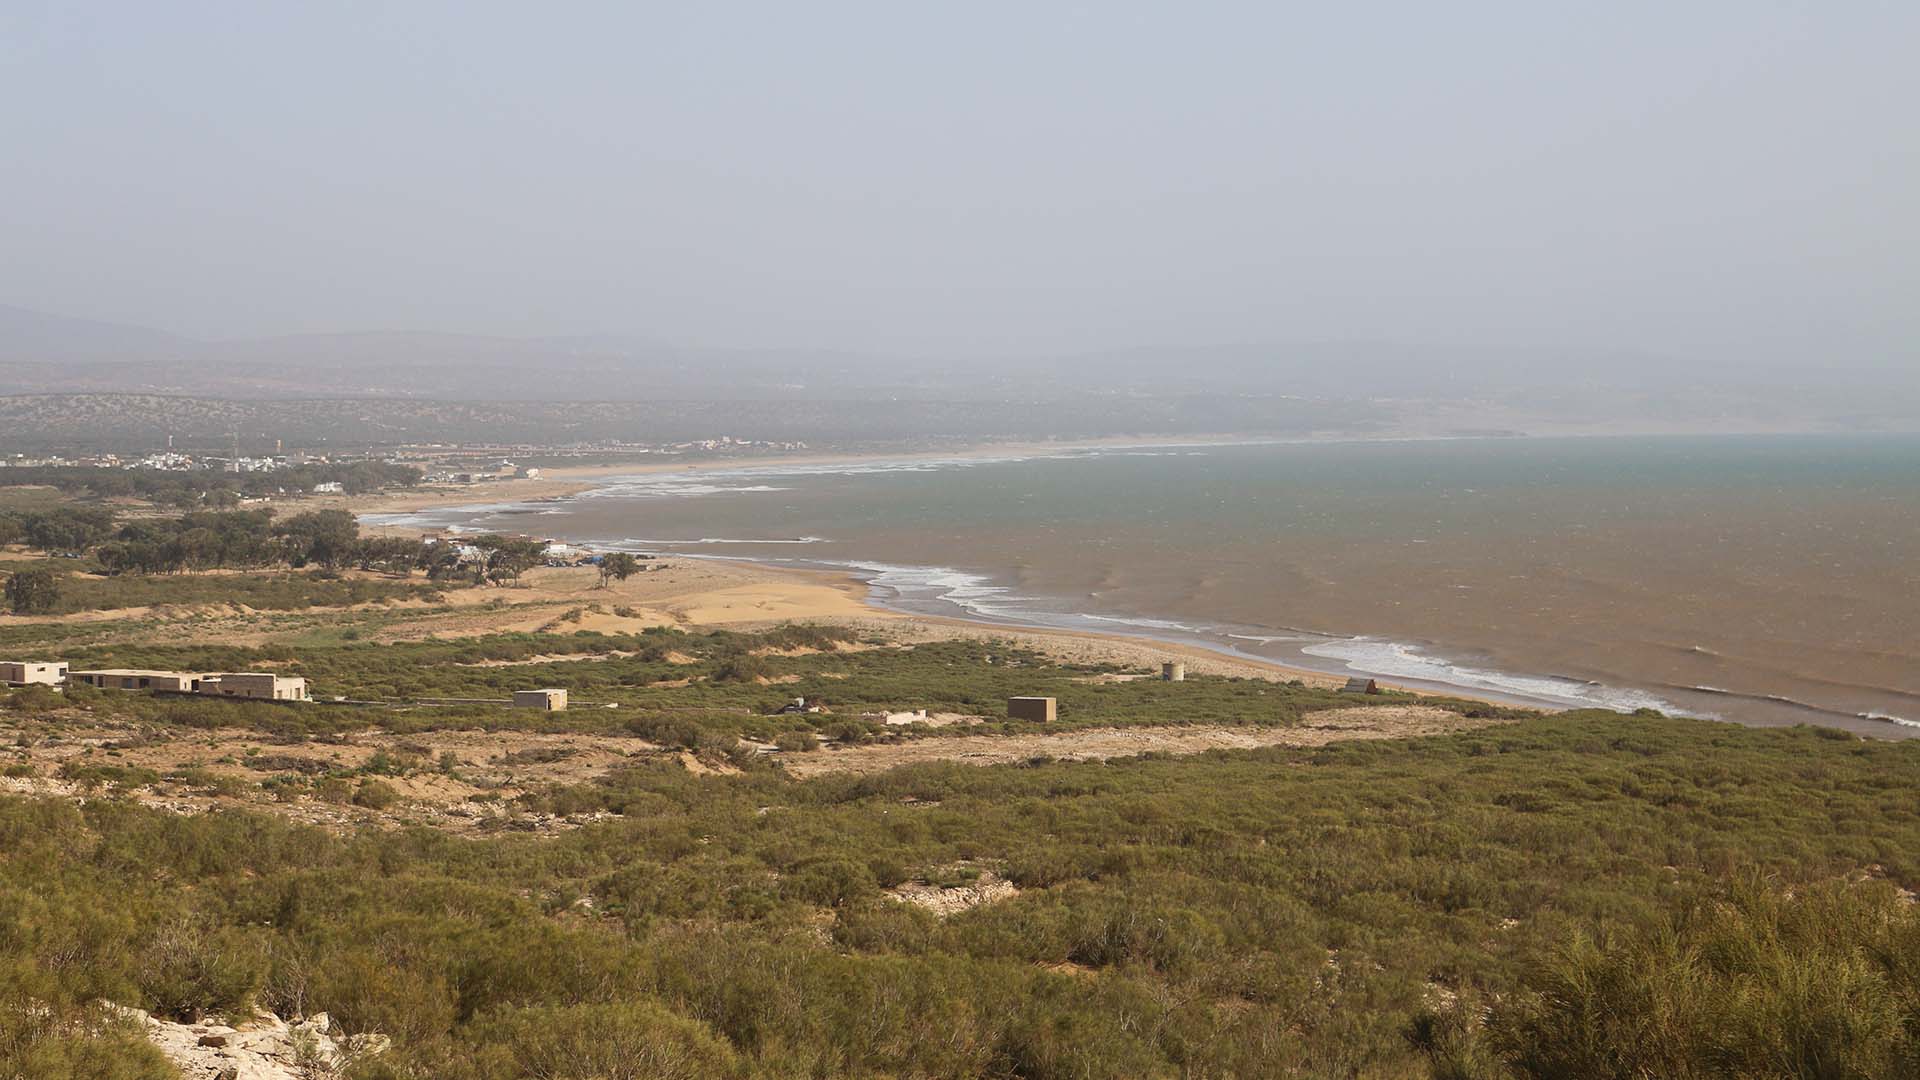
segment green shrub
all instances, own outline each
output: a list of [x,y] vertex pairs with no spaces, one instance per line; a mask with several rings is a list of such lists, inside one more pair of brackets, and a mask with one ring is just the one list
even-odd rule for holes
[[203,1015],[238,1013],[249,1006],[265,975],[265,961],[257,944],[238,928],[219,928],[197,920],[178,919],[161,925],[147,942],[136,960],[136,975],[146,1008],[155,1014],[187,1022],[197,1022]]
[[386,810],[397,804],[401,800],[397,790],[382,781],[367,778],[362,780],[353,793],[351,801],[353,805],[375,810]]
[[97,1005],[56,1009],[43,999],[26,999],[11,992],[0,994],[0,1076],[36,1080],[178,1080],[178,1072],[150,1042],[134,1020],[115,1015]]
[[847,858],[831,858],[814,862],[801,868],[787,880],[785,890],[789,895],[807,902],[827,906],[838,906],[872,893],[876,887],[873,875],[866,865]]
[[518,1080],[527,1076],[547,1080],[704,1080],[745,1075],[741,1063],[729,1045],[699,1023],[673,1014],[652,1002],[639,1002],[507,1009],[487,1014],[472,1027],[478,1076],[490,1080]]
[[817,750],[820,744],[818,738],[812,733],[807,731],[793,730],[779,733],[774,740],[775,747],[780,751],[793,753]]
[[1723,896],[1709,894],[1650,927],[1608,936],[1577,935],[1527,977],[1527,991],[1494,1007],[1489,1027],[1489,1042],[1517,1075],[1535,1080],[1564,1077],[1768,1076],[1888,1078],[1920,1074],[1920,913],[1885,889],[1829,884],[1791,895],[1749,880]]
[[92,763],[79,759],[69,759],[61,764],[59,775],[84,787],[107,785],[122,787],[136,787],[152,785],[160,780],[160,774],[154,770],[142,767]]

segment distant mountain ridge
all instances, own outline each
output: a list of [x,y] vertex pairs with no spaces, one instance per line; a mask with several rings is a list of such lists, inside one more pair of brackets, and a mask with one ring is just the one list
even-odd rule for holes
[[136,355],[170,354],[193,345],[190,341],[159,330],[133,325],[60,316],[8,305],[0,305],[0,360],[49,362],[58,360],[129,359]]
[[0,395],[140,394],[171,398],[272,402],[319,398],[514,403],[722,401],[783,404],[800,410],[824,403],[964,403],[966,415],[992,416],[971,406],[1071,403],[1068,415],[1104,407],[1118,430],[1155,416],[1154,399],[1215,400],[1221,415],[1188,430],[1241,431],[1227,422],[1242,413],[1231,400],[1291,398],[1350,403],[1393,402],[1402,413],[1423,403],[1591,423],[1641,425],[1651,416],[1664,428],[1725,428],[1747,420],[1756,428],[1920,428],[1920,376],[1896,377],[1897,366],[1820,372],[1701,367],[1656,354],[1569,347],[1498,347],[1341,341],[1152,346],[1045,356],[937,358],[798,348],[727,349],[679,345],[638,336],[584,335],[524,338],[414,331],[311,334],[200,342],[156,330],[0,307]]

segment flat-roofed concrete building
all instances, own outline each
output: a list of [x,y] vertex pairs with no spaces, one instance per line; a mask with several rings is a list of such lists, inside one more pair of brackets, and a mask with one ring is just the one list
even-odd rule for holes
[[1162,680],[1175,682],[1184,681],[1186,674],[1186,669],[1183,662],[1163,662],[1162,667]]
[[530,708],[548,711],[565,711],[568,705],[568,691],[564,689],[515,690],[512,695],[512,706],[518,708]]
[[196,693],[206,676],[194,673],[133,669],[101,669],[69,673],[69,683],[80,683],[100,689],[145,690],[179,693]]
[[31,685],[59,685],[65,682],[68,676],[68,664],[61,662],[24,662],[0,662],[0,683],[16,687]]
[[1054,697],[1016,696],[1008,699],[1008,715],[1009,719],[1042,722],[1051,722],[1057,718],[1057,704]]
[[277,701],[309,701],[306,679],[299,677],[278,675],[274,673],[221,673],[201,680],[197,691],[203,695]]

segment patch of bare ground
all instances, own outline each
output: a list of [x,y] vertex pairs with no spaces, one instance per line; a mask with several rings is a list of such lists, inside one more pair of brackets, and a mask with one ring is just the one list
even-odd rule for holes
[[866,642],[839,642],[832,650],[825,650],[809,646],[793,646],[780,648],[764,647],[751,650],[751,655],[766,657],[778,657],[789,658],[819,655],[825,652],[842,653],[852,653],[868,651],[884,646]]
[[[940,918],[946,918],[985,904],[1003,901],[1019,895],[1020,890],[1009,881],[989,870],[978,870],[978,876],[969,882],[949,884],[930,883],[924,880],[906,883],[884,891],[894,900],[924,908]],[[938,879],[964,869],[972,873],[972,868],[950,867],[930,871],[925,877]]]
[[1097,978],[1100,973],[1099,969],[1088,965],[1069,960],[1041,964],[1040,966],[1051,973],[1079,979],[1088,979]]
[[1482,727],[1499,721],[1466,717],[1446,709],[1419,705],[1388,705],[1330,709],[1305,715],[1299,725],[1291,727],[1250,727],[1205,725],[1182,727],[1138,727],[1068,730],[1057,734],[924,738],[898,743],[849,746],[780,755],[788,774],[801,778],[832,773],[870,774],[909,764],[944,760],[973,765],[1013,764],[1044,756],[1067,761],[1110,759],[1148,753],[1186,755],[1221,749],[1251,749],[1276,746],[1316,747],[1341,740],[1403,738],[1440,734]]
[[[185,731],[105,725],[90,728],[64,725],[54,731],[0,728],[0,739],[13,744],[7,763],[28,766],[32,775],[0,777],[0,792],[80,800],[122,798],[171,813],[192,814],[243,806],[338,831],[422,825],[458,832],[513,830],[558,833],[605,816],[601,814],[552,815],[529,813],[512,800],[550,785],[586,783],[637,759],[668,755],[668,751],[637,737],[462,730],[398,734],[367,732],[276,745],[258,732],[242,730]],[[81,766],[107,766],[159,774],[156,782],[132,784],[88,779]],[[383,784],[396,798],[385,805],[359,806],[352,799],[362,781]]]
[[702,760],[691,751],[680,751],[675,758],[691,775],[738,775],[741,770],[733,765],[722,762]]
[[522,659],[503,659],[463,662],[453,665],[459,667],[482,668],[512,667],[556,663],[590,662],[632,657],[636,653],[625,650],[613,650],[605,653],[575,653],[539,655]]
[[929,712],[923,709],[911,711],[864,713],[860,715],[862,720],[885,723],[890,726],[899,727],[922,725],[929,727],[970,726],[987,722],[988,718],[979,715],[948,712]]

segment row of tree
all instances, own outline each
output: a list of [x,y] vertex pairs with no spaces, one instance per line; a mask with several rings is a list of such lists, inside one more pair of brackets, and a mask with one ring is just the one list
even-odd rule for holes
[[151,574],[213,569],[244,569],[283,566],[338,569],[355,564],[362,547],[356,520],[346,511],[311,511],[275,521],[269,510],[246,511],[197,511],[173,519],[149,518],[128,520],[92,552],[98,564],[109,574],[133,572]]
[[[345,510],[307,511],[276,520],[271,510],[197,510],[172,518],[137,518],[121,521],[102,508],[66,506],[0,517],[0,544],[23,542],[48,554],[91,556],[105,574],[167,574],[199,570],[283,567],[335,570],[354,568],[400,574],[422,571],[435,581],[517,584],[523,573],[545,561],[545,543],[524,537],[490,534],[456,542],[361,536],[356,518]],[[639,567],[629,555],[602,565],[602,579],[627,577]]]
[[66,493],[101,498],[140,497],[168,506],[231,506],[243,498],[307,492],[322,483],[337,483],[350,495],[418,485],[422,475],[418,468],[379,461],[362,461],[349,463],[314,463],[265,472],[229,473],[209,470],[113,469],[74,466],[16,467],[5,469],[0,478],[8,486],[29,485],[51,487]]
[[112,535],[117,525],[115,515],[105,508],[84,506],[60,506],[51,509],[0,514],[0,545],[22,543],[46,553],[84,553]]

